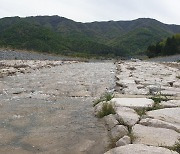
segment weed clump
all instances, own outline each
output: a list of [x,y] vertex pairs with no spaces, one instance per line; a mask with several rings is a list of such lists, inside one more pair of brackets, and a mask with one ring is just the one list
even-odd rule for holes
[[105,101],[106,102],[110,101],[113,97],[114,99],[114,95],[111,93],[106,92],[105,94],[104,94],[98,99],[94,101],[93,106],[95,106],[101,102]]
[[165,148],[167,148],[173,151],[175,151],[180,154],[180,138],[179,141],[175,143],[175,145],[171,147],[166,147],[165,145]]
[[105,103],[104,103],[102,107],[102,110],[98,112],[97,117],[102,118],[105,116],[106,116],[110,114],[115,114],[115,111],[112,105],[113,104]]

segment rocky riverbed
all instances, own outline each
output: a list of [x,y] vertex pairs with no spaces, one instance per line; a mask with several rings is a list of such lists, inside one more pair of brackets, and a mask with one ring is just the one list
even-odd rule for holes
[[110,136],[112,140],[113,149],[105,153],[108,154],[115,154],[113,153],[122,154],[155,154],[177,154],[180,150],[180,80],[180,63],[164,63],[136,61],[137,62],[127,61],[121,61],[116,64],[117,71],[116,74],[116,90],[115,97],[109,101],[103,101],[95,106],[95,113],[98,117],[98,113],[102,113],[104,109],[105,104],[113,107],[115,111],[115,114],[111,114],[104,117]]
[[[87,63],[83,62],[73,61],[9,60],[1,60],[0,65],[0,153],[15,154],[37,153],[80,154],[99,154],[103,153],[112,154],[116,153],[121,154],[150,154],[154,153],[159,154],[177,154],[174,150],[178,151],[180,135],[180,123],[179,119],[180,115],[180,63],[164,63],[136,61],[120,61],[115,64],[112,62],[91,62]],[[101,111],[104,103],[111,104],[115,110],[115,114],[111,114],[101,119],[95,117],[93,112],[94,108],[96,114]],[[114,97],[111,101],[101,102],[93,108],[93,101],[99,98],[105,92],[114,92]],[[109,151],[109,144],[113,149]]]
[[0,61],[1,67],[0,90],[0,153],[15,154],[41,153],[76,154],[99,154],[107,151],[108,141],[107,131],[102,120],[95,118],[93,112],[93,100],[100,96],[100,94],[114,87],[115,66],[112,62],[102,63],[87,63],[72,61],[44,61],[22,60],[5,61]]

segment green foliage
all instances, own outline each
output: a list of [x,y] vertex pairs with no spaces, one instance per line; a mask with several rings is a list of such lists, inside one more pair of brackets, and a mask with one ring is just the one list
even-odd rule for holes
[[180,154],[180,140],[179,138],[178,142],[175,143],[175,145],[171,147],[166,147],[165,145],[165,148],[167,148],[171,150],[175,151]]
[[177,34],[171,37],[169,37],[165,40],[161,42],[159,42],[154,45],[150,45],[147,49],[147,56],[150,58],[158,56],[164,56],[169,55],[180,54],[180,34]]
[[102,110],[98,112],[98,115],[96,115],[100,118],[104,118],[103,117],[108,115],[111,114],[115,114],[115,111],[112,105],[112,104],[107,103],[103,103]]
[[[128,22],[124,21],[120,21],[116,22],[115,21],[105,22],[81,23],[70,20],[62,17],[56,16],[38,16],[36,17],[32,17],[22,18],[16,17],[6,18],[0,19],[0,47],[7,47],[20,49],[33,50],[43,52],[48,52],[52,53],[68,55],[73,56],[87,57],[105,56],[109,57],[126,56],[140,54],[151,44],[161,40],[177,32],[180,32],[180,27],[173,25],[169,26],[152,19],[139,19]],[[175,36],[175,39],[179,39],[179,36]],[[163,47],[163,42],[159,45]]]
[[147,109],[135,109],[135,110],[139,116],[147,115],[146,114]]
[[95,106],[101,102],[105,101],[106,102],[110,101],[114,96],[112,93],[109,93],[107,92],[105,93],[98,99],[94,101],[93,106]]
[[152,99],[154,102],[154,106],[153,107],[148,109],[148,111],[153,110],[162,109],[162,107],[160,103],[162,102],[160,101],[168,101],[169,99],[168,100],[167,96],[159,94],[160,95],[156,95],[152,97],[149,98]]

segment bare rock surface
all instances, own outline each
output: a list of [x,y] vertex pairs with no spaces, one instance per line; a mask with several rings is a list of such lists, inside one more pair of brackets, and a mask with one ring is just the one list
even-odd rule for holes
[[126,135],[128,134],[128,130],[127,127],[126,127],[122,125],[116,125],[115,127],[111,129],[111,135],[113,139],[117,139],[121,138]]
[[115,106],[117,107],[122,106],[131,108],[140,109],[152,107],[154,105],[154,101],[152,99],[142,98],[114,98],[110,101],[115,102]]
[[121,138],[116,142],[116,145],[117,147],[126,145],[131,143],[131,138],[129,136],[125,136]]
[[161,109],[147,112],[147,115],[153,118],[161,120],[167,122],[180,125],[180,108],[164,108],[166,109]]
[[118,120],[126,125],[131,126],[135,125],[139,120],[140,116],[136,113],[134,109],[129,108],[125,107],[117,107],[116,110],[117,118]]
[[105,123],[106,123],[109,130],[110,130],[114,127],[120,123],[116,120],[115,115],[111,114],[109,115],[104,117]]
[[155,94],[161,91],[162,95],[163,94],[174,96],[180,96],[180,89],[179,84],[180,82],[177,76],[179,76],[179,71],[178,67],[171,67],[161,63],[138,61],[140,62],[127,61],[129,62],[119,63],[117,65],[117,73],[116,77],[117,81],[117,87],[121,87],[120,93],[127,94],[141,95],[142,93],[143,95],[150,94]]
[[169,108],[180,107],[180,100],[171,100],[167,101],[163,101],[161,102],[161,106],[164,108]]
[[135,137],[135,140],[132,142],[135,144],[143,144],[157,146],[174,146],[180,137],[180,134],[173,130],[163,128],[159,128],[149,127],[137,124],[134,127],[133,125],[132,131]]
[[141,144],[130,144],[128,145],[127,145],[115,148],[105,153],[106,154],[178,154],[178,153],[165,148],[153,146],[149,146]]
[[156,119],[146,118],[147,119],[142,119],[139,123],[146,126],[154,127],[161,128],[165,128],[174,130],[178,132],[180,132],[180,125],[179,124],[175,124],[171,123]]

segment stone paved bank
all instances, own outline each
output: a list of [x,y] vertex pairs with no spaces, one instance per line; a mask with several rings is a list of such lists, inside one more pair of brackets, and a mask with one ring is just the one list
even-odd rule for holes
[[179,152],[180,144],[180,64],[176,63],[164,63],[144,62],[140,61],[136,62],[121,61],[116,64],[117,68],[116,77],[115,97],[111,101],[105,102],[105,101],[100,103],[95,106],[95,114],[97,115],[99,111],[102,111],[103,105],[105,103],[111,104],[115,110],[115,114],[111,114],[104,117],[112,142],[113,149],[109,150],[106,154],[177,154],[173,149]]

